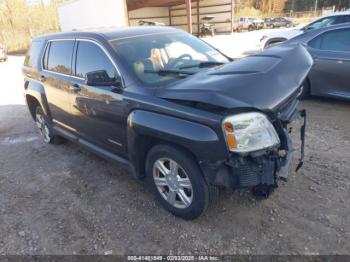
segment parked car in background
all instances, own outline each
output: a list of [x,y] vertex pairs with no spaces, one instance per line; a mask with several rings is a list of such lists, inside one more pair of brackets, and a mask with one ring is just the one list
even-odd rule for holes
[[239,23],[239,19],[236,19],[232,21],[232,31],[235,32],[239,32],[240,31],[239,27],[240,27]]
[[269,28],[271,28],[271,25],[273,18],[269,17],[267,17],[263,19],[264,21],[264,27]]
[[289,27],[294,27],[295,25],[295,24],[291,19],[283,17],[279,17],[275,18],[269,18],[265,20],[265,26],[268,28],[272,28]]
[[214,34],[214,24],[209,22],[211,21],[216,17],[214,16],[205,16],[201,18],[200,29],[199,35],[200,37],[209,36],[213,36]]
[[265,26],[264,20],[260,18],[253,18],[253,22],[255,26],[255,28],[256,30],[263,29]]
[[[301,86],[314,62],[303,46],[296,46],[265,51],[261,54],[233,61],[212,47],[190,34],[174,28],[155,26],[127,28],[104,32],[69,32],[35,38],[24,62],[24,92],[29,111],[46,143],[57,143],[61,136],[127,168],[135,178],[147,178],[156,196],[165,209],[177,216],[187,219],[194,219],[203,213],[219,188],[252,190],[256,195],[266,197],[277,187],[279,179],[287,179],[292,160],[293,148],[289,125],[299,116],[304,117],[304,124],[301,130],[301,149],[303,153],[305,129],[305,112],[298,109],[298,97],[301,91]],[[298,167],[302,165],[302,154]]]
[[305,26],[300,26],[294,29],[279,32],[265,35],[261,38],[259,48],[263,50],[276,44],[282,43],[283,42],[294,37],[302,34],[306,32],[320,28],[327,27],[333,25],[345,23],[350,22],[350,11],[345,11],[347,12],[332,13],[317,19],[310,23]]
[[140,26],[165,26],[165,24],[161,22],[153,21],[145,20],[141,20],[138,22]]
[[350,23],[343,24],[314,30],[289,40],[282,44],[286,46],[304,45],[313,58],[314,60],[314,64],[304,84],[303,92],[301,96],[303,99],[311,95],[333,97],[350,100]]
[[7,52],[5,48],[0,46],[0,61],[7,61],[8,56],[7,58]]
[[255,18],[251,17],[240,17],[239,20],[233,23],[233,31],[239,32],[244,30],[251,31],[255,30],[256,29]]

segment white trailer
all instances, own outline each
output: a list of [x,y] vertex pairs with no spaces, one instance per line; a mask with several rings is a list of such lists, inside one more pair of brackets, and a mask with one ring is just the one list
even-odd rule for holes
[[62,31],[82,30],[115,27],[124,27],[128,25],[128,16],[127,11],[126,0],[98,0],[100,1],[92,0],[72,0],[63,3],[58,6],[58,13],[60,26]]

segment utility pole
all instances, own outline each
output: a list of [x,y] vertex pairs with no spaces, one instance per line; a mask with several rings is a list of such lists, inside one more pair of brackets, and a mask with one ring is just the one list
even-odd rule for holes
[[188,33],[191,33],[192,35],[192,15],[191,0],[185,0],[186,8],[187,24],[187,29]]
[[236,0],[231,0],[231,27],[230,25],[231,34],[233,31],[234,16],[235,1]]
[[318,0],[315,0],[315,16],[317,16]]

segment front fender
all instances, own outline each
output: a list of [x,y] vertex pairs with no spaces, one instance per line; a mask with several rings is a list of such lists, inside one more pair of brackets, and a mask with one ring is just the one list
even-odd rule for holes
[[225,159],[228,155],[227,148],[223,138],[220,138],[214,130],[207,126],[197,123],[175,117],[147,111],[136,110],[129,114],[127,122],[128,148],[129,159],[133,162],[136,159],[139,141],[138,137],[151,137],[157,140],[171,143],[185,148],[193,154],[199,162],[206,161],[215,161]]

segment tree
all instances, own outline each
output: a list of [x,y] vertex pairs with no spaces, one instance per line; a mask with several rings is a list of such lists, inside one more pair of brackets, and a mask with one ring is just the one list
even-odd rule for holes
[[30,5],[28,4],[27,0],[0,0],[0,45],[4,45],[9,51],[19,51],[27,49],[31,41],[32,37],[42,34],[50,33],[59,31],[56,11],[56,0],[53,0],[47,5],[40,1]]
[[[292,0],[288,0],[286,4],[287,8],[285,9],[296,11],[307,11],[314,10],[316,2],[316,0]],[[318,9],[324,8],[327,7],[335,7],[335,10],[343,10],[349,8],[350,8],[350,1],[348,0],[317,0],[318,1],[317,5]]]

